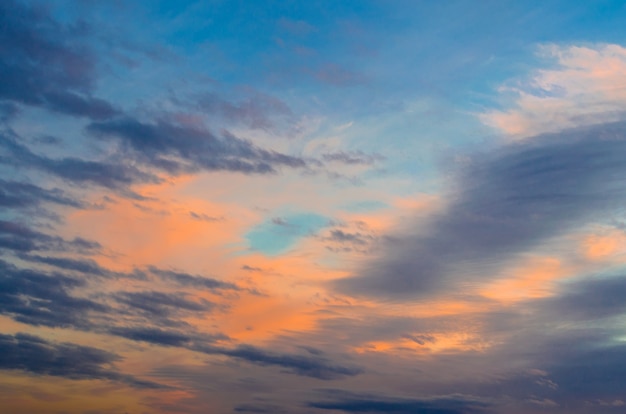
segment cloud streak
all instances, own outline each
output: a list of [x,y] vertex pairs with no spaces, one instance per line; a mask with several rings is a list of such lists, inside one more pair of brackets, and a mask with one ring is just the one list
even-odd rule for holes
[[338,286],[343,292],[404,299],[441,292],[455,283],[477,281],[494,276],[504,263],[530,251],[541,243],[566,232],[571,228],[601,219],[623,202],[626,195],[622,178],[626,172],[622,158],[626,151],[626,125],[620,122],[564,131],[560,133],[540,136],[526,142],[512,145],[475,157],[460,169],[449,205],[440,213],[435,213],[418,234],[388,243],[381,258],[373,261],[355,277],[339,281]]
[[121,382],[136,388],[145,389],[161,389],[169,387],[153,382],[141,380],[130,375],[123,374],[113,368],[113,364],[121,360],[118,355],[95,348],[66,343],[60,343],[50,342],[36,336],[20,333],[14,335],[8,335],[0,334],[0,369],[7,370],[20,370],[33,374],[67,378],[73,380],[104,380]]

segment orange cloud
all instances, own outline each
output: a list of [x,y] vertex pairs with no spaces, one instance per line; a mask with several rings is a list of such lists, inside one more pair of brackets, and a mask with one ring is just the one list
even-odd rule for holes
[[571,127],[618,120],[622,113],[626,99],[626,48],[612,44],[601,44],[583,47],[571,46],[561,46],[550,44],[539,47],[539,56],[556,61],[556,68],[538,70],[531,74],[530,79],[499,88],[501,92],[515,95],[511,109],[488,111],[478,116],[484,123],[514,137],[523,137],[544,132],[553,132]]
[[588,260],[597,261],[613,259],[618,255],[623,255],[626,251],[626,236],[623,231],[613,230],[602,234],[591,234],[583,238],[582,245],[583,253]]
[[502,277],[488,284],[479,290],[480,294],[484,297],[502,302],[509,303],[527,299],[538,298],[550,296],[553,292],[554,282],[565,277],[570,276],[575,273],[573,268],[556,257],[532,257],[523,261],[510,270]]

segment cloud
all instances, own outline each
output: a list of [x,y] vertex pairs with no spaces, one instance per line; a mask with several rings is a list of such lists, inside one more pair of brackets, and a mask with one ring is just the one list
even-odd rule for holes
[[389,241],[378,259],[372,261],[354,277],[338,281],[338,286],[344,293],[399,298],[422,296],[443,291],[461,280],[466,283],[496,276],[499,268],[507,261],[533,249],[541,243],[566,232],[575,226],[579,228],[590,222],[606,219],[606,214],[621,205],[626,197],[623,180],[626,169],[623,158],[626,153],[626,123],[612,123],[568,130],[558,133],[539,136],[525,142],[510,145],[472,158],[457,172],[455,185],[448,206],[428,219],[419,233]]
[[122,146],[123,152],[146,164],[173,174],[179,174],[184,172],[211,171],[230,171],[251,174],[261,174],[274,173],[278,167],[302,168],[307,165],[303,159],[259,148],[250,142],[236,137],[226,131],[219,138],[207,130],[184,125],[179,125],[161,120],[154,123],[146,123],[128,116],[107,121],[91,123],[86,129],[89,133],[103,140],[116,142]]
[[175,282],[183,286],[206,288],[207,289],[216,291],[223,290],[229,290],[238,291],[242,289],[238,286],[229,282],[225,282],[220,280],[202,276],[191,275],[187,273],[161,269],[151,266],[147,269],[153,274],[161,278]]
[[362,246],[368,245],[372,241],[373,237],[369,235],[365,235],[359,232],[352,233],[343,231],[339,229],[335,230],[332,230],[327,240],[339,243],[344,243]]
[[146,342],[152,344],[164,346],[184,347],[189,345],[192,340],[196,339],[194,336],[182,333],[178,331],[167,330],[151,327],[114,327],[107,331],[111,334],[135,341]]
[[60,269],[79,272],[87,275],[107,277],[113,275],[113,272],[100,266],[93,259],[75,259],[60,257],[43,256],[35,255],[20,254],[19,257],[23,260],[49,265]]
[[119,112],[107,101],[89,96],[95,82],[96,65],[93,54],[79,41],[89,29],[84,24],[66,25],[57,22],[42,8],[30,7],[19,2],[9,0],[0,4],[0,77],[4,80],[0,86],[0,98],[32,106],[39,106],[61,113],[93,119],[106,119]]
[[21,333],[14,335],[0,334],[0,369],[7,370],[20,370],[39,375],[45,375],[68,378],[74,380],[106,380],[125,383],[133,387],[155,389],[168,387],[152,382],[141,380],[129,375],[123,374],[117,371],[112,364],[122,359],[117,355],[95,348],[68,343],[60,343],[50,342],[38,337]]
[[237,102],[231,102],[221,97],[214,93],[205,93],[201,94],[195,98],[195,103],[188,105],[203,112],[201,113],[210,117],[218,117],[236,125],[244,125],[252,129],[258,129],[270,132],[280,132],[286,125],[288,133],[296,127],[296,117],[286,103],[274,97],[257,92]]
[[624,298],[626,294],[626,276],[604,276],[570,282],[563,287],[563,291],[558,296],[547,299],[540,305],[554,315],[566,315],[567,320],[580,321],[592,321],[617,316],[626,313],[626,302]]
[[196,302],[186,298],[187,294],[180,292],[175,292],[167,293],[155,291],[141,291],[137,292],[119,292],[114,295],[116,301],[132,309],[138,310],[147,317],[153,320],[155,318],[167,318],[173,314],[177,314],[184,311],[207,312],[213,309],[215,305],[203,299]]
[[224,217],[218,217],[210,216],[206,214],[202,213],[198,213],[191,211],[189,213],[192,218],[196,220],[210,222],[224,221]]
[[626,48],[612,44],[601,44],[581,46],[547,44],[540,47],[538,53],[541,58],[556,62],[553,68],[536,70],[528,79],[512,81],[499,89],[501,93],[513,95],[510,109],[489,111],[479,115],[483,122],[513,136],[525,137],[544,132],[553,132],[571,127],[616,121],[624,117],[624,103],[626,103],[626,84],[623,77],[626,72]]
[[234,407],[234,412],[249,413],[274,413],[278,414],[288,412],[284,408],[276,405],[264,403],[260,403],[254,404],[249,403],[247,404],[241,404]]
[[22,269],[4,261],[0,260],[0,313],[7,315],[20,322],[37,326],[64,327],[73,327],[81,329],[89,329],[92,325],[88,317],[91,312],[107,312],[111,310],[107,306],[88,299],[73,296],[71,291],[85,285],[84,281],[79,280],[56,273],[50,274],[28,269]]
[[322,154],[322,160],[329,162],[336,162],[351,165],[371,165],[378,162],[382,161],[386,159],[385,157],[379,154],[367,154],[361,151],[352,151],[348,152],[342,151],[327,153]]
[[42,203],[53,203],[59,205],[79,208],[84,206],[80,202],[66,195],[64,191],[60,189],[45,189],[36,185],[28,183],[16,181],[9,181],[0,179],[0,206],[13,209],[27,209],[35,207]]
[[324,401],[315,401],[307,403],[309,407],[326,410],[335,410],[350,413],[363,413],[432,414],[466,414],[487,412],[488,404],[474,397],[461,395],[457,395],[423,398],[398,398],[381,395],[356,393],[340,390],[325,390],[329,398]]
[[11,165],[20,168],[33,169],[54,175],[73,184],[91,184],[117,190],[122,194],[134,198],[142,198],[128,189],[132,184],[140,182],[145,183],[157,183],[161,181],[156,176],[138,169],[126,163],[114,163],[103,161],[86,160],[73,157],[67,157],[55,159],[33,153],[29,148],[19,142],[18,136],[0,133],[0,148],[4,149],[5,154],[0,154],[0,159],[7,165]]
[[69,240],[64,239],[59,236],[53,236],[34,230],[27,226],[22,224],[10,221],[0,220],[0,250],[5,249],[20,252],[28,252],[36,250],[59,251],[85,253],[93,253],[99,251],[102,247],[98,242],[84,239],[79,237]]
[[196,350],[209,354],[218,354],[227,356],[258,365],[265,366],[278,366],[286,369],[293,374],[310,377],[322,380],[332,380],[345,377],[355,376],[363,372],[360,368],[352,366],[337,364],[329,360],[319,353],[299,354],[292,354],[271,352],[255,346],[242,344],[234,348],[228,348],[209,346],[204,346],[196,347]]

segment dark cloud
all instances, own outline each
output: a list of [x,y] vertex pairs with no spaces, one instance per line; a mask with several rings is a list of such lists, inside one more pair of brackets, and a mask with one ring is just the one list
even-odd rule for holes
[[209,222],[213,222],[224,221],[224,217],[218,217],[210,216],[206,214],[202,213],[198,213],[191,211],[189,213],[192,218],[196,220]]
[[569,283],[564,286],[560,295],[536,303],[531,306],[541,306],[542,310],[555,316],[559,315],[563,318],[574,321],[590,321],[617,316],[626,313],[626,276],[612,276],[594,277]]
[[35,336],[19,333],[15,335],[8,335],[0,334],[0,369],[7,370],[20,370],[34,374],[68,378],[74,380],[106,380],[120,382],[139,388],[167,388],[159,384],[152,382],[140,380],[132,376],[120,373],[114,368],[113,363],[118,362],[121,358],[114,354],[95,348],[68,343],[60,343],[50,342]]
[[[623,397],[622,391],[626,388],[626,346],[623,342],[622,320],[626,312],[626,277],[619,275],[589,276],[563,284],[554,296],[520,304],[520,314],[529,315],[522,325],[517,322],[518,329],[525,329],[528,339],[516,338],[520,343],[534,349],[534,364],[546,372],[537,385],[550,385],[539,390],[533,388],[533,393],[541,398],[546,398],[565,404],[569,402],[598,399],[614,399]],[[523,388],[514,381],[509,387]]]
[[406,334],[402,336],[402,337],[410,340],[420,345],[424,345],[427,343],[431,343],[435,342],[435,337],[431,335],[425,334]]
[[195,338],[193,336],[176,331],[150,327],[113,327],[108,332],[114,335],[135,341],[144,342],[157,345],[166,346],[183,347],[188,346]]
[[137,182],[147,182],[156,183],[161,181],[155,176],[142,171],[127,163],[114,163],[99,161],[87,160],[71,157],[55,159],[33,153],[29,148],[19,142],[18,137],[12,134],[0,134],[0,149],[4,150],[5,154],[0,153],[0,160],[6,164],[20,168],[33,169],[54,175],[74,184],[92,184],[116,190],[130,197],[139,198],[141,197],[131,192],[128,187]]
[[90,92],[95,82],[96,61],[92,54],[80,41],[89,30],[84,23],[69,25],[65,25],[55,21],[44,8],[31,7],[15,1],[10,0],[0,3],[0,78],[4,79],[0,86],[0,98],[28,105],[44,107],[57,112],[94,119],[105,119],[119,113],[112,105],[105,101],[91,96]]
[[226,282],[216,279],[200,276],[192,275],[187,273],[161,269],[154,267],[149,267],[149,271],[153,274],[161,278],[173,281],[183,286],[206,288],[212,290],[231,290],[238,291],[242,289],[232,283]]
[[176,330],[142,326],[133,326],[131,327],[112,327],[107,331],[111,334],[135,341],[144,342],[155,345],[170,347],[178,347],[210,355],[220,355],[262,366],[277,366],[285,369],[289,372],[298,375],[324,380],[331,380],[358,375],[362,372],[360,368],[336,363],[330,360],[321,352],[309,352],[305,354],[296,354],[273,352],[252,345],[240,344],[233,348],[229,348],[211,344],[219,340],[228,340],[229,338],[222,334],[214,334],[210,335]]
[[26,225],[10,221],[0,220],[0,250],[5,249],[20,252],[27,252],[39,250],[72,252],[85,253],[93,253],[100,250],[102,246],[98,242],[83,239],[78,237],[71,240],[67,240],[57,236],[52,236],[32,229]]
[[623,391],[626,387],[626,344],[617,344],[600,346],[596,343],[588,344],[568,344],[562,343],[563,349],[559,352],[551,355],[551,359],[546,358],[544,366],[554,387],[545,393],[551,398],[563,402],[579,399],[608,399],[623,398]]
[[85,285],[84,281],[55,273],[49,274],[33,270],[19,268],[0,259],[0,313],[11,317],[20,322],[37,326],[41,325],[53,327],[71,327],[88,329],[92,326],[88,316],[92,311],[101,313],[111,311],[108,307],[88,299],[73,296],[72,292],[77,288]]
[[405,298],[426,295],[443,290],[458,277],[465,282],[496,274],[502,264],[552,238],[592,220],[607,219],[606,214],[621,205],[626,198],[626,163],[622,162],[626,154],[626,126],[623,122],[570,130],[559,133],[540,136],[475,157],[458,172],[455,190],[447,208],[431,217],[418,234],[390,241],[380,258],[368,264],[357,277],[341,280],[337,286],[346,293]]
[[30,209],[42,203],[52,203],[65,206],[69,206],[77,208],[84,207],[80,202],[66,195],[66,193],[60,189],[45,189],[36,185],[28,183],[15,181],[9,181],[0,179],[0,207],[16,209]]
[[361,151],[351,151],[347,152],[343,151],[322,154],[322,160],[329,162],[336,162],[351,165],[371,165],[377,162],[384,161],[385,157],[379,154],[367,154]]
[[49,265],[60,269],[79,272],[87,275],[100,276],[104,277],[112,275],[114,273],[97,264],[94,260],[88,259],[75,259],[60,257],[43,256],[22,254],[18,256],[23,260]]
[[286,220],[280,217],[273,217],[271,220],[272,223],[276,225],[283,226],[288,226],[289,224]]
[[304,160],[272,151],[261,149],[250,142],[236,137],[224,131],[221,138],[204,129],[194,128],[163,121],[152,123],[145,123],[127,116],[108,121],[91,123],[87,129],[89,133],[102,139],[117,142],[121,145],[125,153],[132,154],[134,158],[146,164],[173,174],[203,170],[212,171],[230,171],[251,174],[275,173],[277,167],[301,168],[307,166]]
[[243,265],[241,268],[243,270],[251,272],[261,272],[264,270],[261,268],[247,265]]
[[337,364],[320,354],[291,354],[271,352],[258,347],[243,344],[233,348],[212,347],[204,346],[197,348],[197,350],[208,354],[218,354],[227,356],[258,365],[265,366],[278,366],[286,369],[290,372],[299,375],[325,380],[331,380],[346,377],[356,376],[362,372],[360,368],[352,366]]
[[168,293],[153,291],[141,291],[137,292],[119,292],[114,295],[116,301],[129,307],[140,311],[147,316],[153,318],[166,318],[174,314],[184,311],[206,312],[213,309],[215,305],[203,299],[198,301],[194,301],[187,299],[186,294],[180,292]]
[[341,243],[345,243],[361,246],[367,245],[372,242],[373,236],[363,234],[359,232],[352,233],[337,229],[338,230],[332,230],[330,234],[325,240]]
[[234,407],[234,412],[249,413],[274,413],[278,414],[288,412],[284,408],[276,405],[263,403],[254,404],[250,403],[245,404],[241,404]]
[[313,408],[341,411],[348,413],[378,413],[417,414],[466,414],[487,412],[488,404],[476,398],[470,396],[458,395],[424,398],[399,398],[370,394],[360,394],[339,390],[329,390],[325,392],[330,397],[326,400],[310,402],[306,405]]

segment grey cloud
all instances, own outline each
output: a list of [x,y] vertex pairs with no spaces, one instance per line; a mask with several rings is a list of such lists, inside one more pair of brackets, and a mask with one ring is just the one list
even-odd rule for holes
[[361,394],[338,390],[327,390],[328,399],[324,400],[308,402],[309,407],[327,410],[334,410],[349,413],[379,413],[418,414],[466,414],[486,412],[490,405],[474,397],[462,395],[455,395],[425,398],[402,398],[371,394]]
[[276,225],[283,226],[288,226],[289,224],[286,220],[280,217],[275,217],[271,219],[271,222]]
[[590,321],[622,315],[626,312],[626,277],[622,276],[609,275],[600,277],[596,276],[573,282],[563,285],[561,294],[527,306],[540,306],[543,312],[547,313],[574,321]]
[[57,257],[21,254],[18,256],[23,260],[49,265],[60,269],[79,272],[84,274],[104,277],[112,275],[113,273],[97,264],[94,260],[88,259],[73,259],[61,257]]
[[206,214],[202,213],[195,213],[197,212],[190,211],[189,213],[192,218],[200,221],[213,222],[223,221],[225,217],[218,217],[210,216]]
[[503,263],[576,226],[580,227],[589,221],[606,219],[606,213],[620,206],[626,198],[625,176],[626,136],[624,122],[570,130],[560,133],[540,136],[481,155],[476,156],[457,173],[456,190],[448,206],[440,213],[434,214],[418,234],[390,241],[379,258],[373,261],[356,276],[338,281],[338,288],[349,294],[361,294],[397,298],[408,298],[442,291],[459,276],[466,282],[494,275]]
[[214,290],[229,290],[238,291],[242,289],[232,283],[206,277],[193,275],[187,273],[161,269],[154,267],[149,267],[149,271],[153,274],[161,278],[173,281],[183,286],[198,287]]
[[264,366],[278,366],[286,369],[290,372],[299,375],[325,380],[331,380],[346,377],[356,376],[362,372],[360,368],[352,366],[339,364],[329,360],[321,354],[292,354],[271,352],[258,347],[247,345],[240,345],[234,348],[210,347],[206,346],[197,348],[198,351],[210,354],[220,354],[251,363]]
[[91,123],[87,128],[88,132],[104,140],[113,140],[121,144],[127,152],[132,153],[135,158],[146,164],[173,174],[202,170],[213,171],[231,171],[249,174],[263,174],[275,172],[277,167],[301,168],[306,166],[305,160],[298,158],[259,148],[248,141],[236,137],[224,131],[220,139],[208,131],[161,121],[154,123],[145,123],[130,117],[122,117],[108,121]]
[[141,311],[150,317],[166,318],[173,314],[183,311],[187,311],[206,312],[211,310],[215,305],[203,299],[198,302],[193,301],[186,298],[186,294],[180,292],[176,293],[167,293],[155,291],[140,291],[138,292],[119,292],[114,295],[116,301],[134,309]]
[[108,332],[114,335],[135,341],[146,342],[152,344],[164,346],[184,347],[189,345],[192,340],[197,339],[192,336],[178,331],[167,330],[151,327],[113,327]]
[[99,251],[102,247],[98,242],[84,239],[78,237],[71,240],[67,240],[57,236],[52,236],[32,229],[26,225],[10,221],[0,220],[0,250],[5,249],[20,252],[27,252],[37,250],[60,251],[84,253],[93,253]]
[[32,208],[42,203],[52,203],[65,206],[69,206],[79,208],[83,206],[80,202],[68,196],[60,189],[45,189],[36,185],[28,183],[16,181],[9,181],[0,179],[0,206],[7,208],[17,209]]
[[338,151],[338,152],[322,154],[322,160],[329,162],[337,162],[346,164],[351,165],[371,165],[377,162],[384,161],[386,158],[379,154],[367,154],[361,151],[351,151],[347,152],[343,151]]
[[110,309],[106,306],[88,299],[76,297],[71,294],[73,290],[84,285],[83,281],[55,273],[51,274],[28,269],[22,269],[0,260],[0,312],[20,322],[37,326],[89,328],[91,324],[89,317],[89,312],[106,312]]
[[284,368],[289,372],[298,375],[324,380],[331,380],[358,375],[362,372],[360,368],[336,363],[328,359],[320,352],[309,352],[305,354],[296,354],[276,352],[272,352],[256,346],[241,344],[231,348],[211,344],[218,340],[228,340],[227,336],[220,334],[211,335],[196,333],[187,333],[176,330],[147,327],[132,326],[134,327],[114,327],[108,330],[109,333],[132,340],[168,347],[179,347],[209,355],[220,355],[262,366],[276,366]]
[[359,232],[352,233],[342,231],[344,230],[332,230],[330,235],[327,240],[339,243],[344,243],[357,245],[362,246],[368,245],[373,240],[373,236],[363,234]]
[[85,25],[64,25],[55,21],[43,8],[32,7],[10,0],[0,4],[0,77],[4,80],[0,86],[0,98],[28,105],[40,106],[57,112],[94,119],[105,119],[119,113],[116,109],[106,101],[92,97],[89,93],[95,82],[95,60],[90,51],[79,41],[86,31]]
[[243,270],[251,272],[261,272],[264,270],[261,268],[247,265],[243,265],[241,268]]
[[70,157],[55,159],[33,153],[29,148],[19,142],[18,137],[0,133],[0,148],[4,149],[6,155],[0,154],[0,160],[6,164],[20,168],[33,169],[52,174],[73,184],[93,184],[111,189],[117,190],[121,193],[134,198],[141,198],[134,193],[127,188],[137,182],[147,182],[156,183],[160,181],[156,176],[140,170],[131,165],[125,164],[103,162]]
[[255,404],[251,403],[241,404],[234,407],[234,412],[249,413],[274,413],[278,414],[287,412],[284,408],[276,405],[264,403],[259,403]]
[[50,342],[35,336],[19,333],[15,335],[8,335],[0,334],[0,369],[7,370],[19,370],[39,375],[45,375],[68,378],[74,380],[105,380],[122,382],[137,388],[168,388],[153,382],[141,380],[129,375],[122,374],[115,369],[112,364],[120,360],[119,356],[96,348],[67,343]]
[[419,335],[411,334],[406,334],[402,336],[402,337],[410,340],[420,345],[424,345],[427,343],[431,343],[435,342],[435,337],[431,335],[425,334],[417,334]]

